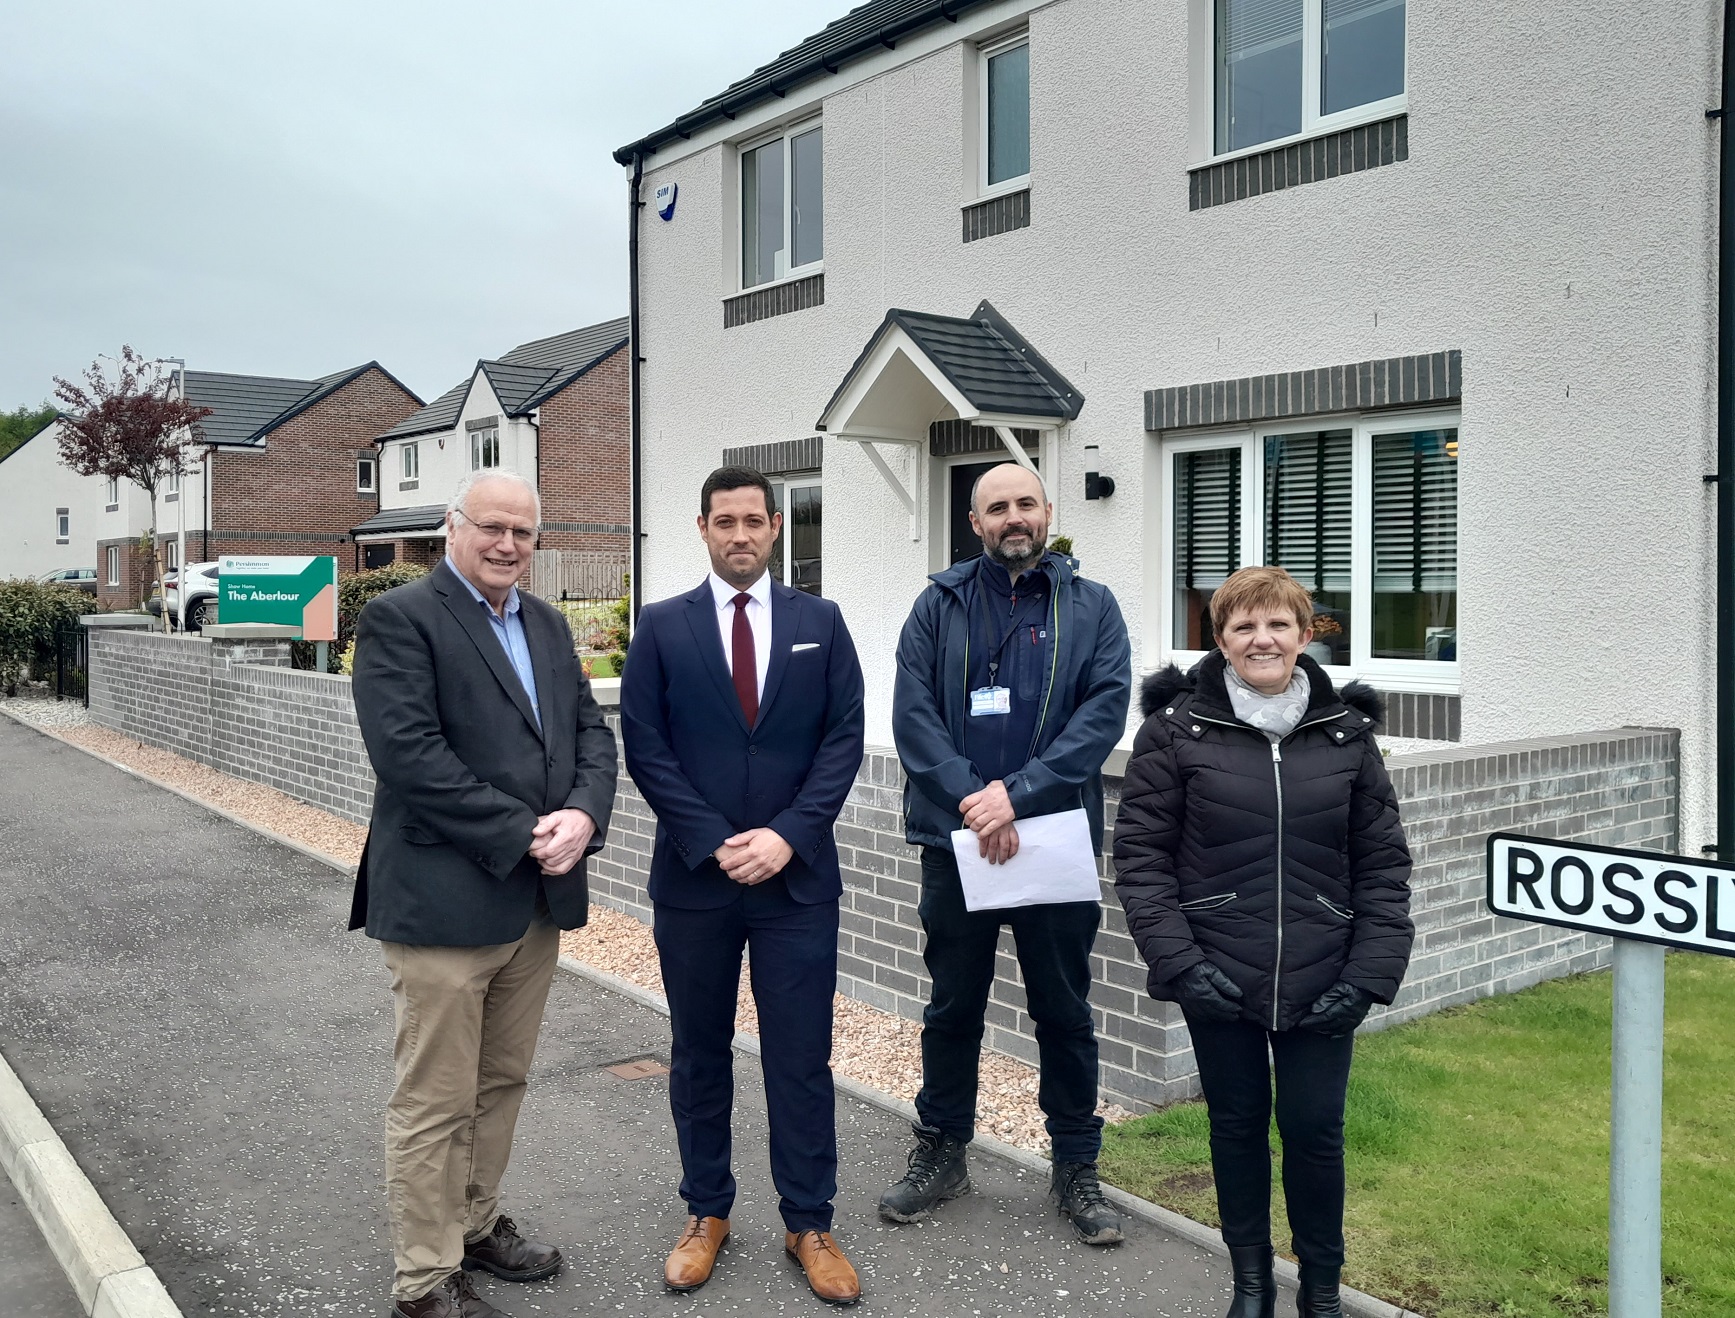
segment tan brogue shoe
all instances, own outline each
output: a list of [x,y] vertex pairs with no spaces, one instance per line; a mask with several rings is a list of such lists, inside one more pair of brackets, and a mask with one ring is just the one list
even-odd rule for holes
[[835,1304],[846,1305],[855,1303],[861,1296],[860,1282],[856,1272],[828,1232],[808,1230],[798,1233],[785,1233],[785,1251],[802,1266],[811,1289],[819,1298]]
[[689,1215],[685,1230],[665,1263],[665,1283],[670,1290],[683,1293],[697,1289],[710,1279],[718,1252],[730,1233],[730,1220],[713,1217],[698,1217]]

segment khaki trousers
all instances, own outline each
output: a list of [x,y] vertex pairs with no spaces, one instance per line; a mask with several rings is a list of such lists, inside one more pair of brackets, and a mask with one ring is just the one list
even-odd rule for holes
[[559,953],[559,931],[540,916],[520,941],[474,948],[381,943],[392,980],[396,1022],[395,1089],[387,1107],[386,1138],[388,1199],[395,1267],[394,1298],[419,1299],[461,1267],[465,1243],[487,1235],[498,1215],[499,1186],[507,1164],[542,1017]]

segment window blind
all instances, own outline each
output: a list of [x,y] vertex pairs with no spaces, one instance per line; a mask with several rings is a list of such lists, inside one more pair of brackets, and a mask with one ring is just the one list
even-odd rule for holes
[[1348,430],[1268,437],[1265,442],[1265,563],[1282,567],[1312,592],[1339,592],[1351,589],[1353,442]]
[[1175,584],[1178,590],[1213,590],[1240,566],[1241,478],[1241,456],[1239,448],[1182,452],[1175,455]]
[[1374,590],[1381,593],[1455,592],[1457,587],[1457,460],[1453,455],[1458,431],[1451,429],[1373,436],[1373,518]]

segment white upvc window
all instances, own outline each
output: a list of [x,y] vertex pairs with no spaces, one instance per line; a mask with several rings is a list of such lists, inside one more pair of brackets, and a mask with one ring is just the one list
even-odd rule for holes
[[1213,150],[1218,157],[1319,134],[1400,112],[1406,105],[1406,0],[1212,0]]
[[105,499],[106,511],[118,511],[119,495],[119,481],[117,477],[110,476],[106,482]]
[[356,466],[356,488],[358,493],[377,493],[377,467],[375,458],[371,456],[358,456]]
[[740,150],[740,250],[739,287],[744,290],[786,278],[804,277],[822,270],[824,241],[823,160],[823,134],[820,120],[810,120],[744,146]]
[[68,508],[58,508],[55,515],[56,521],[56,543],[61,544],[68,544],[70,540],[70,513]]
[[414,442],[404,443],[400,451],[400,480],[404,482],[419,482],[419,444]]
[[978,78],[978,120],[980,124],[978,193],[983,196],[1020,190],[1030,185],[1030,133],[1029,36],[1023,32],[980,47]]
[[106,569],[106,585],[116,587],[121,584],[120,573],[120,556],[121,552],[119,546],[107,546],[105,551]]
[[822,538],[823,500],[821,479],[816,473],[771,478],[777,509],[783,513],[783,525],[772,551],[771,570],[776,580],[814,595],[822,595]]
[[174,538],[168,538],[163,541],[163,563],[165,570],[175,570],[179,568],[178,540]]
[[1294,419],[1243,432],[1192,436],[1163,443],[1162,545],[1168,588],[1162,593],[1164,651],[1183,667],[1212,649],[1209,598],[1239,566],[1281,565],[1314,595],[1314,636],[1308,651],[1337,681],[1358,676],[1394,690],[1457,691],[1458,563],[1457,546],[1458,416],[1420,413],[1366,417]]
[[498,425],[470,431],[471,457],[471,471],[500,466],[500,445]]
[[165,502],[179,501],[182,488],[182,471],[177,467],[170,470],[167,477],[166,485]]

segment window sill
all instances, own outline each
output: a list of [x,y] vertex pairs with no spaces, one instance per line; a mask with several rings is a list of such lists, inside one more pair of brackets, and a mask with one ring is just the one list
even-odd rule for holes
[[962,203],[960,208],[967,211],[978,205],[1020,192],[1028,191],[1031,185],[1030,176],[1027,174],[1016,179],[981,188],[975,197]]
[[419,489],[419,479],[401,481],[398,486],[399,492],[410,491]]
[[118,503],[113,503],[105,506],[104,512],[116,512],[120,509]]
[[1189,210],[1197,211],[1229,202],[1408,160],[1407,112],[1402,111],[1316,135],[1285,140],[1193,166],[1189,170]]
[[967,205],[962,212],[962,242],[967,243],[1030,226],[1030,190],[1027,186],[1019,190],[1009,192]]
[[821,271],[758,286],[723,300],[724,328],[730,328],[824,304],[824,275]]
[[178,502],[180,497],[178,493],[168,493],[163,496],[163,502],[167,503]]

